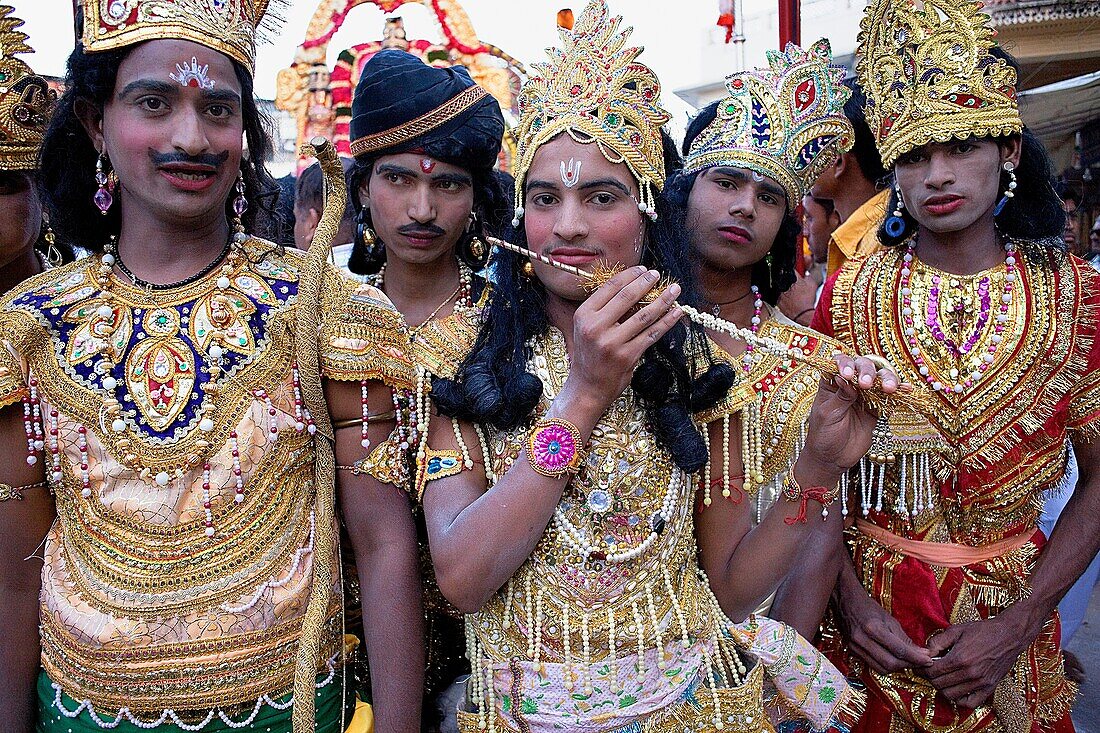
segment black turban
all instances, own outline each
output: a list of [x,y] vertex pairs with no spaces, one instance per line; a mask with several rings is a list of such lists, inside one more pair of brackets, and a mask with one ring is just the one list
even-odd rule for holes
[[420,152],[447,163],[470,169],[491,168],[497,161],[504,132],[504,120],[497,101],[474,82],[463,66],[441,68],[429,66],[413,55],[396,49],[386,49],[373,56],[364,67],[354,94],[350,127],[351,147],[353,155],[374,157],[411,151]]

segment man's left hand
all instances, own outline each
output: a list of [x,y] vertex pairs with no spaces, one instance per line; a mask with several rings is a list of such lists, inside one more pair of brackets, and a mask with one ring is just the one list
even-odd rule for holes
[[995,618],[951,626],[928,639],[927,648],[935,659],[931,667],[921,671],[945,697],[960,707],[972,709],[989,702],[997,685],[1005,678],[1020,655],[1038,633],[1021,633],[1021,629],[1003,617]]

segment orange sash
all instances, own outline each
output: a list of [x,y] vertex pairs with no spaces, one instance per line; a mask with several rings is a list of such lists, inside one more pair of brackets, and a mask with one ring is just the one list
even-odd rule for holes
[[856,526],[860,532],[892,550],[931,565],[949,568],[956,568],[988,561],[1018,549],[1031,540],[1035,530],[1027,530],[992,544],[975,547],[953,543],[942,543],[913,540],[898,536],[881,527],[865,520],[856,520]]

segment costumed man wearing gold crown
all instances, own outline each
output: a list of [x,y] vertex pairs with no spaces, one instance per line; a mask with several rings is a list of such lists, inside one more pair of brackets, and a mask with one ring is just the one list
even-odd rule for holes
[[[778,309],[779,296],[794,284],[799,226],[793,212],[820,171],[851,146],[854,131],[842,112],[847,95],[842,68],[830,66],[832,49],[824,38],[806,50],[790,44],[784,52],[768,51],[769,67],[732,75],[727,81],[728,96],[705,107],[689,124],[684,141],[685,167],[668,180],[668,197],[684,209],[702,299],[712,314],[735,323],[749,324],[752,331],[808,353],[831,356],[837,344],[792,321]],[[806,422],[821,376],[814,367],[758,350],[723,333],[711,333],[713,353],[740,376],[738,383],[717,406],[696,418],[704,423],[720,420],[725,434],[733,421],[740,424],[741,465],[734,465],[729,451],[713,450],[711,465],[703,474],[704,502],[731,503],[756,526],[779,497],[806,438]],[[817,630],[836,575],[818,571],[789,594],[781,591],[778,605],[765,604],[758,611],[790,623],[811,637]],[[815,553],[834,557],[841,546],[839,531],[818,538],[826,543]],[[768,554],[757,559],[757,566],[790,567],[790,558]]]
[[[1066,253],[1061,237],[1064,215],[1052,185],[1049,161],[1039,142],[1022,124],[1015,95],[1017,75],[974,0],[874,1],[861,24],[859,74],[868,98],[867,116],[896,185],[880,237],[886,249],[848,263],[827,286],[814,324],[850,347],[885,355],[902,377],[927,383],[935,401],[929,417],[946,442],[917,456],[901,457],[884,471],[861,477],[860,508],[837,592],[854,671],[869,687],[870,701],[860,731],[1073,731],[1069,711],[1075,688],[1065,680],[1055,605],[1100,548],[1095,522],[1100,507],[1100,333],[1100,280],[1092,269]],[[1081,480],[1049,543],[1036,526],[1044,495],[1062,484],[1070,442],[1080,462]]]
[[[418,372],[416,391],[401,395],[394,408],[400,425],[386,449],[375,453],[360,469],[389,470],[394,484],[413,490],[414,477],[409,470],[423,436],[416,426],[415,405],[424,400],[432,374],[456,368],[473,344],[477,329],[466,327],[471,311],[483,304],[488,288],[483,272],[489,256],[486,233],[498,233],[512,216],[508,194],[494,169],[506,128],[498,102],[460,66],[439,69],[404,51],[387,48],[369,59],[356,86],[350,126],[355,165],[350,175],[357,212],[357,233],[348,265],[353,272],[366,276],[400,309]],[[427,659],[424,689],[424,729],[438,730],[442,712],[453,724],[454,704],[442,711],[448,696],[440,697],[459,677],[469,673],[461,614],[441,596],[434,581],[423,518],[418,506],[417,519],[422,565],[424,622]],[[392,647],[397,664],[409,664],[408,651],[395,644],[396,630],[380,628],[365,618],[367,647],[373,661],[374,640]],[[348,497],[344,516],[353,513],[368,521],[377,511],[360,497]],[[374,572],[359,558],[359,570],[365,581],[387,583],[385,570]],[[419,603],[399,603],[380,592],[379,601],[387,607]],[[373,595],[364,588],[364,603]]]
[[[267,3],[242,0],[85,0],[82,40],[70,58],[66,85],[43,145],[41,176],[58,238],[90,250],[93,256],[35,276],[0,302],[0,429],[8,446],[26,446],[0,461],[0,528],[7,544],[1,556],[0,727],[6,731],[291,731],[340,731],[346,707],[342,657],[354,643],[343,635],[332,463],[352,464],[388,436],[392,424],[374,420],[361,436],[360,422],[391,409],[391,387],[410,388],[413,374],[398,315],[378,290],[343,279],[331,266],[249,235],[264,196],[273,186],[260,158],[269,145],[252,95],[254,40]],[[342,491],[402,494],[369,476],[341,472]],[[418,593],[414,552],[408,552],[410,594]]]
[[[777,721],[820,728],[854,722],[861,696],[791,628],[751,613],[782,579],[783,571],[762,572],[754,560],[767,551],[793,558],[802,544],[817,534],[840,534],[839,522],[798,522],[797,497],[750,532],[747,512],[735,516],[729,502],[704,509],[696,475],[708,461],[707,443],[691,414],[718,402],[734,379],[729,366],[687,356],[706,339],[701,329],[680,324],[674,299],[694,297],[689,286],[658,286],[662,273],[691,282],[682,229],[662,187],[675,161],[657,79],[602,0],[592,0],[522,89],[516,168],[518,243],[550,261],[588,271],[623,268],[590,295],[576,274],[502,250],[475,345],[451,378],[436,378],[419,420],[429,437],[417,465],[436,576],[443,594],[467,615],[467,646],[473,669],[458,725],[465,731],[773,731],[773,720],[765,711],[764,678],[770,679],[767,706]],[[868,449],[875,418],[857,405],[858,388],[828,386],[811,418],[815,436],[795,470],[808,491],[830,504],[822,485],[834,491],[842,469]],[[738,461],[740,440],[716,424],[703,427],[715,447],[724,439]],[[846,360],[843,367],[872,381],[871,362]]]
[[13,8],[0,5],[0,145],[0,205],[5,213],[0,219],[0,293],[8,291],[30,276],[72,259],[71,249],[57,243],[44,215],[37,184],[38,154],[56,96],[44,79],[36,75],[17,55],[32,53],[26,34],[19,30],[24,21],[11,15]]

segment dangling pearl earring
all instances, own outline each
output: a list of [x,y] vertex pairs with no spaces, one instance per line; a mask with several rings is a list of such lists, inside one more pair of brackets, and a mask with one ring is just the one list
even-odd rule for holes
[[245,195],[245,187],[243,171],[239,171],[236,186],[236,196],[233,203],[234,219],[233,224],[238,242],[244,236],[245,232],[242,218],[243,214],[248,210],[249,203]]
[[1017,177],[1014,171],[1015,165],[1010,161],[1003,162],[1003,170],[1009,175],[1009,181],[1001,199],[996,206],[993,212],[994,217],[1000,215],[1010,199],[1014,197],[1014,191],[1017,187]]
[[891,216],[887,218],[884,225],[886,233],[893,238],[898,238],[904,234],[906,226],[903,216],[904,212],[904,204],[900,188],[895,180],[895,193],[897,201],[897,205]]
[[108,176],[105,170],[105,163],[107,159],[105,154],[100,154],[97,159],[96,166],[95,178],[98,188],[93,198],[93,202],[100,211],[102,215],[106,216],[113,203],[113,197],[108,184]]

